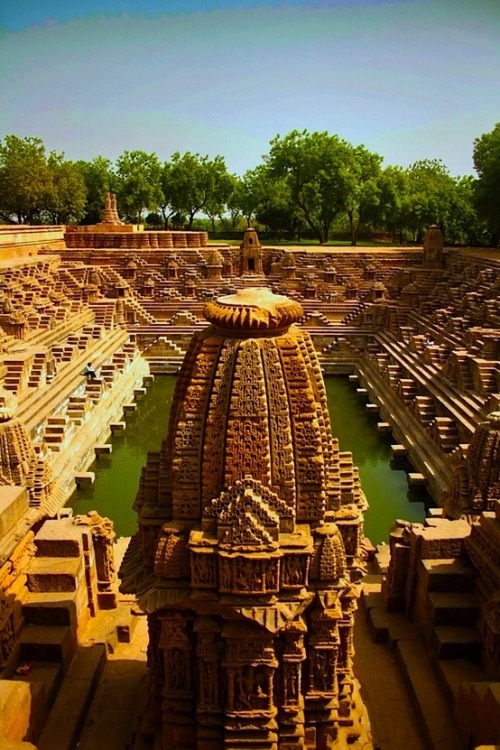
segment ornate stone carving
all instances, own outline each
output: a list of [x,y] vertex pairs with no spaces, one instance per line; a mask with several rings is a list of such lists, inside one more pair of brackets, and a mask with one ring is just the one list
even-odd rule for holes
[[262,289],[246,289],[207,304],[204,313],[212,325],[194,337],[180,373],[165,446],[166,498],[160,512],[168,513],[157,539],[153,535],[160,508],[151,501],[160,495],[145,483],[155,472],[144,472],[138,499],[143,550],[148,565],[154,555],[154,574],[147,599],[163,623],[158,648],[163,652],[163,678],[157,665],[153,680],[163,679],[163,748],[183,742],[183,746],[237,747],[287,748],[304,736],[308,722],[322,728],[317,737],[336,732],[340,707],[347,722],[352,708],[352,635],[356,590],[350,579],[358,579],[364,500],[350,454],[342,454],[331,434],[325,391],[317,357],[308,334],[293,325],[303,316],[300,304]]

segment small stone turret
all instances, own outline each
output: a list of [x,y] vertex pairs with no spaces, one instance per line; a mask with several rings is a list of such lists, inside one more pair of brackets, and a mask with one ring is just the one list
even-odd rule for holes
[[30,435],[20,420],[14,416],[16,407],[16,402],[14,398],[4,392],[0,397],[0,484],[24,487],[28,490],[31,506],[39,506],[48,499],[54,487],[52,473],[46,461],[36,453]]
[[240,246],[240,256],[241,276],[263,276],[262,254],[262,247],[256,230],[252,228],[248,228],[245,232],[244,238]]
[[423,260],[424,266],[429,267],[440,268],[442,261],[442,254],[444,243],[443,233],[438,225],[429,225],[424,241],[423,248],[424,255]]
[[117,203],[116,195],[112,193],[107,192],[105,196],[105,204],[104,209],[101,220],[101,224],[115,225],[120,226],[124,224],[120,219],[118,214]]
[[447,515],[451,518],[458,518],[465,513],[474,513],[493,510],[496,501],[500,500],[500,412],[492,412],[487,417],[486,421],[478,426],[465,455],[456,467],[454,478],[449,489],[443,494],[443,506]]

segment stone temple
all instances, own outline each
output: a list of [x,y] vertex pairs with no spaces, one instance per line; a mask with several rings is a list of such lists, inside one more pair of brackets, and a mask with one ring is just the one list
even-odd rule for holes
[[139,594],[139,603],[148,612],[151,637],[151,690],[163,724],[163,748],[321,748],[338,745],[339,727],[347,728],[352,741],[360,735],[353,686],[352,655],[353,618],[361,573],[362,512],[365,502],[350,454],[342,454],[331,433],[323,378],[310,336],[296,325],[304,313],[299,303],[265,289],[249,288],[206,305],[205,316],[211,325],[193,339],[179,376],[167,438],[160,457],[152,456],[143,473],[137,503],[140,530],[124,565],[125,589]]
[[[423,246],[346,248],[263,244],[252,227],[236,243],[209,241],[206,232],[148,230],[121,222],[115,197],[107,195],[101,223],[88,227],[0,225],[0,750],[268,750],[352,748],[359,750],[466,750],[500,747],[500,265],[499,253],[485,248],[445,248],[440,227],[430,227]],[[393,515],[384,541],[374,548],[363,531],[363,513],[372,496],[368,484],[363,494],[351,454],[334,438],[340,423],[330,423],[322,374],[348,377],[346,386],[369,423],[370,437],[381,433],[394,462],[407,461],[408,485],[425,486],[431,501],[417,523]],[[148,390],[163,373],[178,376],[170,420],[133,485],[131,501],[118,497],[118,512],[104,511],[97,490],[93,510],[78,511],[85,486],[112,472],[114,455],[128,440],[136,449],[135,418],[155,418]],[[135,500],[137,518],[131,539],[118,539],[112,522]],[[371,502],[370,514],[386,511],[394,498],[384,483],[382,505]],[[90,361],[97,377],[85,376]]]

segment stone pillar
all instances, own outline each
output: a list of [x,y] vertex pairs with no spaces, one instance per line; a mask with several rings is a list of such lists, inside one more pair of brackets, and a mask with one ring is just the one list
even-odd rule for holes
[[221,714],[222,688],[220,676],[218,646],[220,629],[215,620],[209,617],[199,617],[194,623],[194,631],[197,635],[196,648],[196,669],[198,690],[196,710],[197,730],[196,746],[197,750],[219,750],[222,743],[222,718]]
[[194,686],[193,661],[192,647],[188,635],[188,621],[182,614],[170,612],[160,616],[161,622],[160,648],[163,652],[164,664],[163,717],[163,739],[162,750],[169,750],[173,748],[196,748],[196,723],[193,711]]
[[99,609],[112,609],[117,607],[117,578],[115,568],[113,543],[116,535],[113,529],[113,522],[109,519],[101,517],[96,511],[90,511],[86,516],[76,516],[74,522],[78,524],[83,524],[91,527],[97,577],[97,597]]
[[278,750],[278,739],[274,693],[274,676],[278,663],[275,656],[272,637],[269,633],[249,624],[233,622],[226,625],[223,629],[223,634],[226,645],[224,665],[227,685],[224,725],[224,750],[232,750],[236,747],[247,750],[257,747],[267,750]]
[[304,748],[304,702],[302,680],[303,682],[303,664],[306,658],[306,653],[304,643],[304,634],[308,631],[305,623],[300,617],[286,628],[285,635],[286,643],[282,658],[281,681],[281,688],[282,700],[279,718],[279,744],[280,750],[293,750],[297,748]]

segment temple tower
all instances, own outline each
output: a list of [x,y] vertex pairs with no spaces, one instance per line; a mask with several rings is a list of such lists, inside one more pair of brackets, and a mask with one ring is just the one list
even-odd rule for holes
[[430,225],[427,230],[424,240],[423,247],[423,265],[426,267],[439,268],[442,263],[442,257],[444,242],[443,233],[438,225]]
[[263,289],[247,289],[207,304],[204,313],[211,325],[193,337],[179,377],[172,406],[168,436],[159,454],[151,454],[143,471],[136,506],[139,516],[139,534],[131,543],[121,570],[122,590],[135,592],[149,617],[152,719],[162,724],[163,748],[290,750],[294,748],[321,749],[355,743],[359,730],[353,696],[352,649],[353,619],[361,570],[362,511],[366,504],[350,454],[342,454],[331,433],[325,390],[317,357],[308,333],[295,325],[303,314],[301,304]]
[[240,246],[240,256],[241,276],[263,276],[262,253],[262,247],[256,230],[252,228],[247,228],[244,235],[243,240]]

